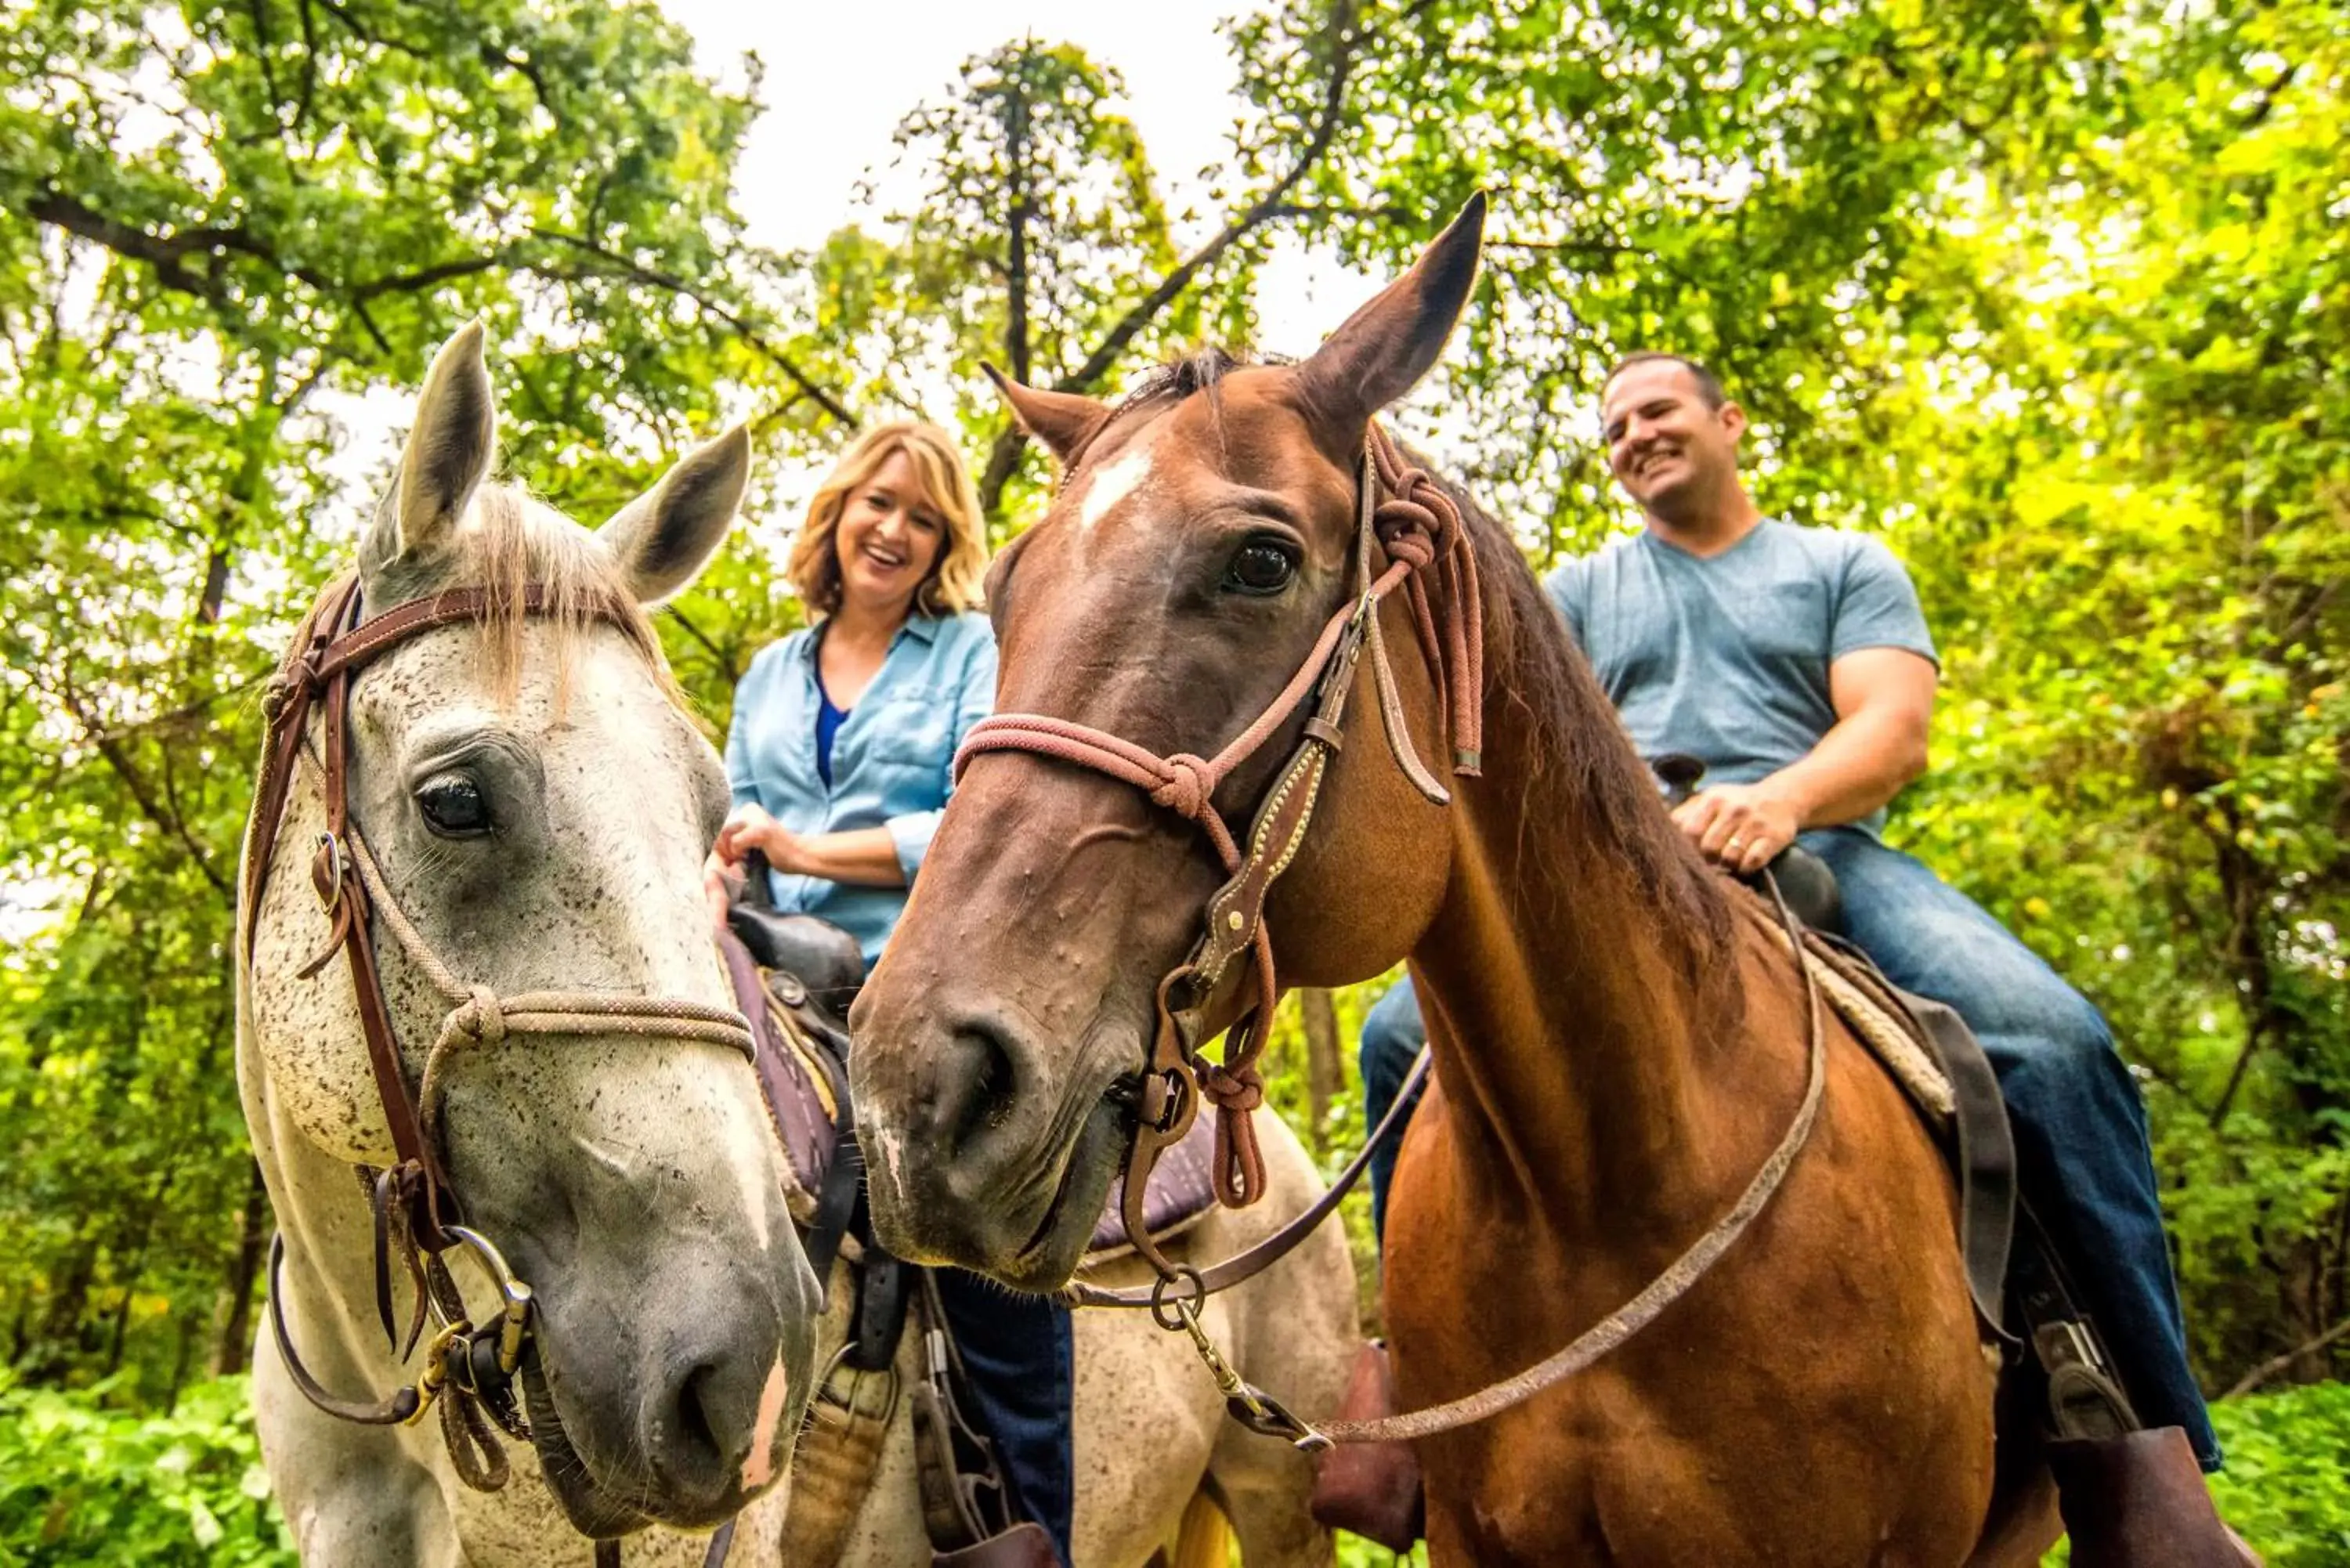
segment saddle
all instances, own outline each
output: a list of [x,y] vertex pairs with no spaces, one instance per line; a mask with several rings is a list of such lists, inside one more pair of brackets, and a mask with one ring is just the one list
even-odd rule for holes
[[[744,898],[733,905],[718,945],[739,1004],[754,1029],[757,1076],[783,1150],[785,1198],[818,1280],[830,1288],[836,1259],[850,1263],[857,1293],[849,1339],[825,1371],[795,1465],[794,1505],[786,1528],[786,1558],[818,1568],[838,1562],[879,1466],[882,1441],[902,1390],[910,1402],[925,1521],[939,1568],[1052,1568],[1057,1553],[1043,1527],[1016,1517],[992,1442],[972,1410],[962,1364],[927,1271],[907,1266],[873,1245],[865,1219],[863,1169],[847,1073],[850,1042],[844,1017],[866,974],[860,946],[847,933],[816,917],[776,912],[765,899],[764,864],[753,864]],[[1212,1122],[1204,1119],[1154,1169],[1144,1200],[1145,1223],[1154,1241],[1185,1231],[1212,1207]],[[1085,1261],[1094,1265],[1132,1251],[1115,1186]],[[914,1376],[900,1376],[900,1346],[911,1317],[920,1345]]]
[[[2057,1251],[2020,1189],[2012,1131],[1995,1073],[1970,1027],[1949,1005],[1895,987],[1844,933],[1842,899],[1830,867],[1798,846],[1789,846],[1764,872],[1738,879],[1794,913],[1803,930],[1796,958],[1811,971],[1823,996],[1901,1088],[1939,1148],[1960,1188],[1959,1240],[1976,1318],[1987,1352],[2012,1365],[2029,1357],[2045,1382],[2044,1423],[2061,1443],[2099,1444],[2134,1435],[2140,1425],[2103,1351],[2096,1330],[2065,1276]],[[1349,1528],[1399,1552],[1409,1550],[1421,1531],[1417,1463],[1404,1444],[1375,1444],[1331,1455],[1317,1479],[1314,1515],[1326,1524]],[[1388,1414],[1394,1401],[1384,1346],[1374,1343],[1360,1356],[1339,1416],[1352,1419]],[[1705,769],[1692,757],[1674,753],[1649,761],[1668,805],[1689,799]],[[2009,1305],[2025,1331],[2022,1336],[2008,1331]]]
[[[805,1228],[814,1225],[843,1130],[853,1126],[846,1071],[849,1038],[841,1014],[861,981],[864,965],[855,940],[815,916],[776,914],[739,905],[730,910],[729,931],[720,944],[737,998],[759,1041],[757,1073],[785,1157],[785,1197],[794,1220]],[[1145,1190],[1144,1222],[1153,1241],[1167,1241],[1195,1225],[1215,1205],[1211,1175],[1214,1124],[1203,1120],[1162,1157]],[[1124,1220],[1122,1175],[1114,1182],[1089,1243],[1084,1265],[1090,1268],[1129,1254],[1134,1247]],[[805,961],[816,979],[785,965]]]

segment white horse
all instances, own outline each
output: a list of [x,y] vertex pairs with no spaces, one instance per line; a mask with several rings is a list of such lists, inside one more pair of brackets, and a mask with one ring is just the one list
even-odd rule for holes
[[[1319,1568],[1335,1561],[1331,1536],[1310,1519],[1311,1462],[1283,1441],[1250,1433],[1227,1417],[1217,1388],[1184,1335],[1161,1331],[1143,1310],[1080,1309],[1075,1315],[1075,1512],[1072,1548],[1075,1568],[1139,1568],[1161,1552],[1172,1568],[1225,1568],[1224,1523],[1196,1501],[1211,1497],[1229,1521],[1249,1568]],[[1358,1342],[1354,1278],[1341,1226],[1334,1219],[1274,1267],[1207,1303],[1201,1321],[1242,1374],[1310,1418],[1336,1409]],[[1260,1135],[1270,1178],[1266,1197],[1248,1210],[1211,1210],[1167,1249],[1171,1258],[1204,1265],[1241,1251],[1310,1205],[1324,1189],[1312,1160],[1285,1125],[1268,1113]],[[929,1568],[932,1558],[921,1521],[910,1403],[901,1397],[883,1444],[879,1469],[841,1561],[850,1568]],[[1131,1258],[1081,1275],[1089,1283],[1115,1288],[1150,1283],[1149,1265]],[[824,1351],[845,1338],[851,1291],[838,1288],[818,1338]],[[897,1364],[907,1386],[920,1372],[911,1333]]]
[[[813,1375],[815,1284],[777,1188],[780,1158],[751,1064],[719,1045],[610,1031],[511,1036],[447,1058],[440,1155],[469,1225],[496,1244],[537,1295],[536,1334],[521,1370],[536,1453],[516,1453],[514,1482],[493,1494],[463,1486],[437,1426],[364,1428],[328,1417],[301,1395],[265,1324],[255,1355],[255,1395],[265,1456],[306,1561],[328,1564],[586,1563],[591,1550],[574,1527],[608,1536],[655,1524],[707,1530],[748,1504],[739,1551],[778,1537],[782,1499],[757,1504],[786,1470]],[[504,996],[558,990],[733,1004],[699,894],[700,864],[729,804],[721,764],[678,697],[639,609],[614,621],[519,611],[419,634],[364,670],[349,698],[349,810],[391,901],[458,981]],[[245,1115],[286,1245],[280,1304],[302,1364],[336,1396],[371,1399],[412,1380],[377,1326],[371,1211],[355,1168],[395,1163],[343,957],[302,977],[330,929],[307,871],[325,822],[317,733],[297,771],[239,970],[239,1077]],[[540,584],[560,599],[654,603],[690,582],[726,535],[748,478],[749,441],[738,430],[686,458],[651,492],[593,535],[489,475],[494,405],[477,325],[444,347],[428,376],[395,483],[361,542],[357,579],[369,617],[448,588]],[[414,1085],[452,1002],[379,909],[375,938],[387,1007]],[[681,1535],[650,1560],[699,1561],[699,1545]]]
[[[709,1044],[588,1033],[479,1044],[448,1062],[441,1155],[471,1227],[491,1238],[537,1293],[537,1327],[522,1371],[536,1445],[514,1447],[512,1482],[494,1494],[464,1486],[435,1426],[358,1427],[323,1414],[298,1389],[265,1324],[255,1352],[255,1397],[265,1459],[306,1563],[483,1568],[585,1565],[587,1532],[628,1532],[627,1564],[702,1563],[706,1529],[740,1509],[732,1563],[777,1564],[785,1533],[785,1475],[823,1343],[838,1343],[842,1302],[825,1323],[778,1183],[782,1156],[749,1065]],[[350,698],[350,808],[393,901],[457,980],[503,995],[557,989],[733,1002],[709,936],[699,867],[728,803],[718,757],[681,704],[646,624],[515,613],[421,634],[370,666]],[[281,1307],[307,1370],[338,1396],[373,1398],[413,1379],[377,1326],[370,1209],[358,1170],[393,1163],[345,962],[300,977],[329,932],[307,871],[325,809],[316,766],[298,771],[239,962],[238,1069],[246,1118],[286,1243]],[[654,604],[691,582],[723,539],[746,483],[749,444],[739,430],[699,451],[596,533],[490,479],[494,400],[476,327],[444,348],[427,377],[396,483],[360,545],[358,583],[370,615],[450,587],[546,585],[559,597]],[[1139,1566],[1164,1549],[1212,1550],[1198,1496],[1222,1503],[1252,1565],[1328,1563],[1332,1542],[1306,1518],[1310,1470],[1301,1455],[1232,1426],[1188,1344],[1132,1312],[1080,1314],[1076,1327],[1076,1560],[1080,1568]],[[1275,1269],[1211,1303],[1204,1319],[1247,1376],[1308,1414],[1335,1407],[1356,1345],[1354,1279],[1336,1225]],[[900,1407],[843,1562],[928,1568],[907,1412]],[[1272,1191],[1254,1210],[1208,1215],[1185,1240],[1203,1262],[1238,1251],[1310,1203],[1321,1183],[1285,1131],[1266,1140]],[[377,949],[411,1086],[451,1006],[446,986],[380,928]],[[458,1265],[476,1322],[493,1307]],[[1121,1265],[1106,1282],[1136,1282],[1145,1272]]]

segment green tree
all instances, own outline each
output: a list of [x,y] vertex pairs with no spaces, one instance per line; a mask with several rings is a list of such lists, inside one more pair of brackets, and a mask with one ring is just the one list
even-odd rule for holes
[[690,70],[688,40],[646,6],[265,0],[250,5],[18,5],[0,24],[0,558],[11,612],[0,701],[0,845],[11,901],[63,901],[71,912],[0,966],[0,1226],[15,1264],[0,1289],[8,1359],[53,1379],[135,1366],[157,1392],[203,1363],[239,1364],[265,1215],[244,1146],[233,1085],[228,937],[237,845],[258,732],[255,683],[355,526],[362,501],[331,478],[338,405],[377,385],[410,385],[433,346],[469,316],[484,317],[500,341],[505,441],[517,469],[580,514],[598,519],[728,403],[759,408],[785,439],[847,421],[821,357],[783,336],[759,304],[780,265],[742,244],[727,192],[751,100],[714,92]]

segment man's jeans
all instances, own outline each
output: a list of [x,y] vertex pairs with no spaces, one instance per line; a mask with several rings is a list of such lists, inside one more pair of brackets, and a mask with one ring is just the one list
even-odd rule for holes
[[[1853,827],[1806,832],[1798,842],[1829,864],[1840,885],[1848,933],[1896,985],[1951,1005],[1976,1033],[1998,1075],[2010,1111],[2023,1180],[2107,1341],[2140,1418],[2151,1427],[2181,1426],[2206,1469],[2218,1469],[2220,1452],[2199,1392],[2187,1366],[2182,1320],[2172,1277],[2141,1099],[2098,1012],[1981,908],[1916,859]],[[1425,1036],[1408,978],[1384,995],[1366,1017],[1361,1045],[1366,1117],[1374,1127],[1392,1103]],[[1393,1142],[1371,1164],[1375,1222],[1380,1226],[1395,1156]]]
[[1020,1515],[1043,1526],[1054,1539],[1063,1564],[1071,1563],[1074,1497],[1071,1413],[1074,1395],[1073,1328],[1068,1309],[1051,1297],[1017,1293],[982,1276],[943,1267],[936,1274],[940,1295],[985,1426],[994,1440]]

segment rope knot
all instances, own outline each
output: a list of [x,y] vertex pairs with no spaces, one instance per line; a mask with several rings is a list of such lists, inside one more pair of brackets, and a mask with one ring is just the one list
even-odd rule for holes
[[1415,499],[1391,496],[1378,504],[1375,513],[1375,525],[1381,542],[1392,559],[1408,562],[1416,572],[1430,565],[1444,544],[1442,521],[1437,512]]
[[470,987],[469,1000],[461,1005],[457,1017],[453,1022],[458,1029],[483,1045],[494,1046],[503,1041],[506,1033],[506,1023],[499,998],[489,987],[478,984]]
[[1264,1096],[1264,1081],[1259,1069],[1252,1063],[1234,1067],[1222,1064],[1202,1061],[1196,1071],[1201,1096],[1221,1110],[1243,1115],[1262,1106]]
[[1163,759],[1164,778],[1150,793],[1151,801],[1188,819],[1198,820],[1204,816],[1216,783],[1208,763],[1195,754],[1182,752]]

